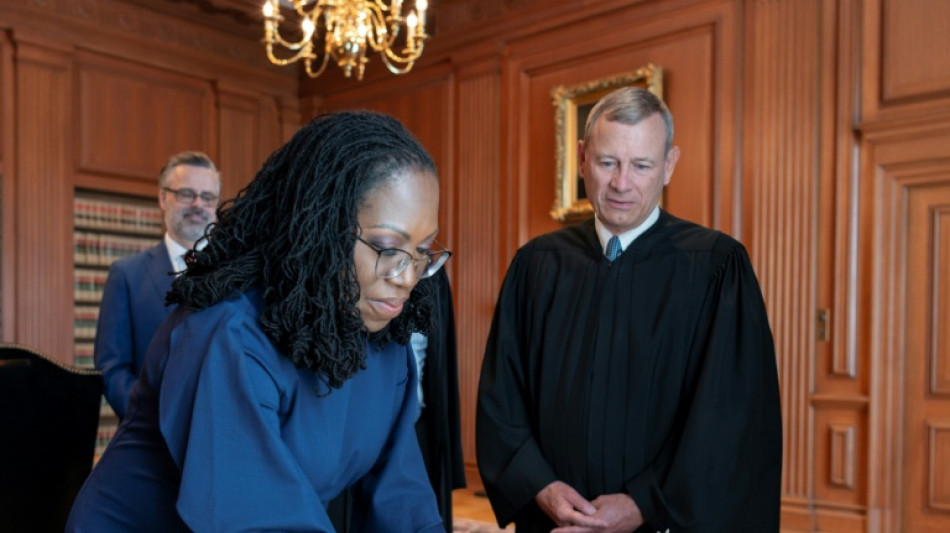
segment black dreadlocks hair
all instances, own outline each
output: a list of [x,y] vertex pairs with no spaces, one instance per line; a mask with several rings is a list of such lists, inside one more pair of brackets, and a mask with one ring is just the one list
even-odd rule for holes
[[[198,310],[254,288],[261,289],[265,307],[259,319],[263,330],[276,347],[299,367],[306,367],[321,376],[331,388],[337,388],[365,366],[364,329],[358,309],[359,288],[353,256],[358,229],[358,212],[371,190],[407,170],[437,174],[432,159],[415,138],[394,118],[367,110],[319,115],[271,155],[248,186],[218,208],[218,221],[204,232],[208,244],[200,251],[193,249],[186,254],[187,271],[175,280],[166,302]],[[428,279],[419,281],[401,313],[382,330],[369,336],[369,341],[383,345],[391,342],[408,343],[412,331],[429,332],[432,304]]]

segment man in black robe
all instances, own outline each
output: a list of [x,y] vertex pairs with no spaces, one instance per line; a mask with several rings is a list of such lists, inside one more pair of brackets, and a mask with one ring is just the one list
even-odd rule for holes
[[668,183],[680,153],[672,144],[673,123],[665,104],[645,89],[623,88],[605,97],[592,111],[578,149],[580,169],[596,218],[534,239],[519,250],[509,268],[495,310],[479,384],[476,426],[478,466],[499,525],[515,522],[518,533],[557,532],[771,533],[779,530],[782,430],[774,346],[761,292],[744,247],[729,236],[674,217],[657,207],[662,189]]

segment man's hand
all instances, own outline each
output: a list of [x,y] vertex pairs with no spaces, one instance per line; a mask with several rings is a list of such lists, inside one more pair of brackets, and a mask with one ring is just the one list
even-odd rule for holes
[[542,511],[546,514],[559,526],[583,526],[579,531],[601,531],[607,524],[603,519],[592,517],[598,510],[596,506],[581,496],[575,489],[560,481],[555,481],[548,485],[537,494],[535,499]]
[[603,525],[599,526],[588,525],[579,523],[565,524],[557,523],[561,526],[555,529],[550,533],[631,533],[644,523],[642,515],[634,500],[627,494],[618,493],[600,496],[591,502],[597,511],[590,518],[600,520]]

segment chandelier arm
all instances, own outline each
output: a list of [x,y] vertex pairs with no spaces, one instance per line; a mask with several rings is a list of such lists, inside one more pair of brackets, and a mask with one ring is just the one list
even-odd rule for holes
[[312,42],[313,38],[309,39],[301,39],[300,41],[294,42],[289,41],[285,40],[279,32],[274,32],[274,43],[279,45],[290,50],[299,50],[305,47],[308,43]]
[[[400,21],[388,16],[383,27],[383,31],[378,31],[370,32],[367,36],[368,43],[372,47],[374,51],[381,52],[392,48],[396,43],[402,31],[402,26]],[[384,36],[380,37],[381,32]]]
[[301,18],[315,18],[311,16],[315,11],[318,18],[320,13],[326,10],[332,2],[328,2],[327,0],[320,0],[315,3],[309,11],[306,8],[306,1],[298,0],[292,0],[294,9]]
[[381,56],[386,60],[401,64],[410,64],[410,65],[420,57],[424,48],[424,45],[421,41],[413,51],[404,56],[397,55],[389,47],[380,52]]
[[330,55],[327,51],[324,51],[323,57],[320,68],[316,71],[312,71],[311,65],[316,56],[312,54],[311,59],[305,60],[305,70],[308,76],[312,78],[315,78],[321,75],[325,70],[328,64]]
[[401,68],[384,55],[381,55],[383,62],[386,67],[391,73],[399,75],[408,73],[412,69],[414,65],[414,61],[407,61],[405,67]]
[[280,66],[285,66],[303,59],[307,59],[308,55],[305,50],[298,51],[298,52],[292,56],[285,58],[278,57],[274,54],[272,44],[268,43],[266,47],[267,58],[274,64]]

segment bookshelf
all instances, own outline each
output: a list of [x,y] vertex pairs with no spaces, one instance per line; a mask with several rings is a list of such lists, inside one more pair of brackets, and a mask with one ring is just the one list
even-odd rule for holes
[[[163,215],[154,198],[145,198],[77,189],[74,196],[73,209],[73,311],[74,365],[81,368],[93,368],[93,349],[100,304],[109,268],[113,262],[123,257],[143,251],[155,245],[163,236]],[[95,452],[97,460],[117,429],[118,419],[103,395],[101,399],[100,421]]]

